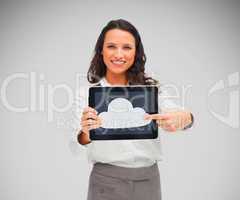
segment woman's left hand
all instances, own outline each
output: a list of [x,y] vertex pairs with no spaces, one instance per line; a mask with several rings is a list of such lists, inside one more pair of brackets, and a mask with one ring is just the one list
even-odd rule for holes
[[159,127],[163,128],[165,130],[170,132],[174,132],[178,130],[183,130],[184,128],[185,127],[191,123],[191,114],[190,112],[182,111],[177,111],[175,112],[169,112],[162,114],[147,114],[145,117],[146,120],[156,120],[157,123]]

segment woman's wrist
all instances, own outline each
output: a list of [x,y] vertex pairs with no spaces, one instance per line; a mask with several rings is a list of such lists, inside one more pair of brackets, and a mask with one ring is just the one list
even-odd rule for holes
[[77,137],[79,144],[84,145],[91,143],[91,141],[89,137],[89,133],[87,133],[82,130],[80,130]]

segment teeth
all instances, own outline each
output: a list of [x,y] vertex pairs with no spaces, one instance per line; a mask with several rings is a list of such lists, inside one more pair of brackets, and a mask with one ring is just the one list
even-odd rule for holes
[[125,62],[123,61],[111,61],[115,64],[123,64]]

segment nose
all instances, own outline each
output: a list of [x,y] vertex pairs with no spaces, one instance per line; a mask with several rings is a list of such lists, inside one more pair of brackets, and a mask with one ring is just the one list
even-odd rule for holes
[[116,59],[120,59],[123,58],[124,54],[121,48],[117,48],[119,49],[116,49],[114,56]]

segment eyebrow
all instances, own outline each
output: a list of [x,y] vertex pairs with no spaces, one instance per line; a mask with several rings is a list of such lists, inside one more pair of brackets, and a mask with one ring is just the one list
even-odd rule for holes
[[[106,45],[117,45],[115,43],[111,42],[107,42]],[[134,44],[126,43],[122,45],[124,45],[133,46],[134,48]]]

